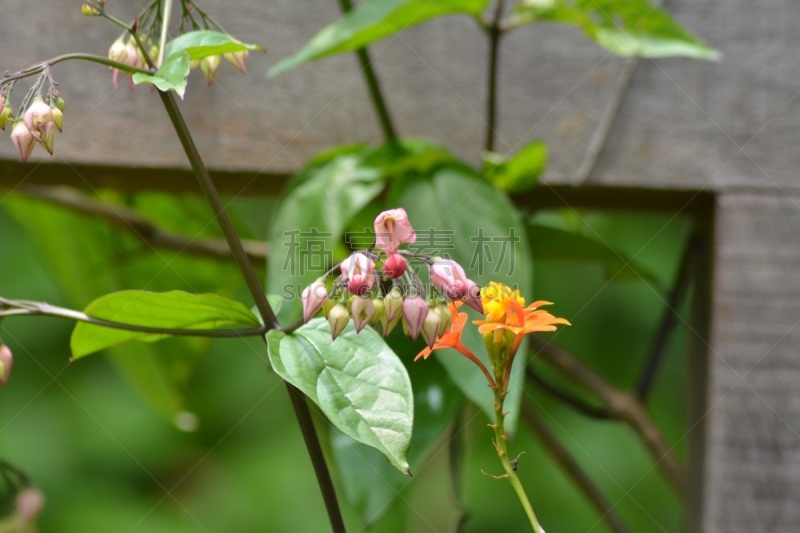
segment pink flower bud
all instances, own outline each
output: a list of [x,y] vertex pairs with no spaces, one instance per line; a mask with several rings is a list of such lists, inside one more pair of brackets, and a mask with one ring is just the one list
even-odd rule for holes
[[33,522],[40,513],[45,504],[45,500],[44,496],[39,490],[28,487],[18,493],[15,500],[17,515],[24,523],[29,524]]
[[19,120],[15,122],[11,135],[11,139],[18,152],[23,163],[26,163],[31,154],[36,141],[22,120]]
[[408,263],[404,257],[397,253],[391,253],[384,262],[383,267],[383,274],[390,279],[394,279],[398,278],[404,274],[407,268]]
[[26,127],[35,140],[44,144],[54,126],[54,115],[51,107],[43,101],[41,97],[36,97],[24,114],[24,123]]
[[402,292],[399,288],[395,286],[389,292],[384,299],[385,310],[388,321],[393,321],[401,312],[403,304],[403,297]]
[[430,269],[430,279],[432,284],[438,288],[452,300],[459,300],[467,294],[468,280],[463,269],[459,264],[452,260],[440,259],[435,259]]
[[351,306],[351,311],[356,331],[358,333],[362,330],[364,326],[372,322],[375,312],[374,304],[372,299],[364,297],[356,297]]
[[328,288],[323,278],[320,278],[306,288],[303,292],[301,296],[303,308],[303,319],[306,323],[319,312],[328,297]]
[[332,340],[336,339],[346,327],[350,319],[350,314],[346,307],[340,303],[333,307],[328,314],[328,321],[330,325],[332,336]]
[[5,345],[0,344],[0,386],[5,387],[9,379],[13,363],[13,356],[11,350]]
[[342,274],[346,281],[347,285],[347,289],[349,293],[357,296],[363,296],[374,285],[375,279],[375,264],[367,255],[359,252],[353,254],[342,262],[340,266]]
[[439,334],[439,328],[441,320],[439,315],[434,308],[429,308],[422,326],[422,332],[423,336],[426,341],[429,348],[432,348]]
[[375,247],[382,250],[388,254],[391,254],[397,251],[398,246],[407,243],[414,243],[416,240],[416,234],[409,221],[406,212],[403,208],[398,208],[382,212],[374,221],[374,226],[376,237],[376,242]]
[[403,316],[405,325],[407,325],[409,332],[413,340],[416,340],[428,313],[428,306],[424,299],[418,296],[412,296],[405,299],[403,303]]
[[111,46],[108,53],[108,58],[114,61],[122,63],[126,62],[127,54],[127,47],[121,38],[117,38]]
[[467,286],[465,295],[461,299],[463,302],[477,311],[481,314],[484,314],[484,310],[479,286],[473,280],[467,280]]
[[234,52],[224,54],[223,57],[238,70],[243,74],[246,74],[246,67],[244,62],[250,53],[246,50],[242,51]]
[[200,68],[203,75],[209,85],[213,83],[216,77],[221,60],[221,55],[213,55],[203,58],[200,62]]

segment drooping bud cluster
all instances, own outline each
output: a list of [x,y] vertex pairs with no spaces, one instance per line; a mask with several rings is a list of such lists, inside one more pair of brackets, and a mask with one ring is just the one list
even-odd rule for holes
[[[353,253],[338,265],[341,274],[329,285],[327,279],[335,269],[306,287],[302,294],[303,320],[307,322],[322,310],[330,325],[333,339],[342,333],[352,317],[357,333],[369,324],[375,326],[385,337],[401,322],[405,333],[416,340],[421,333],[429,347],[444,333],[451,321],[451,314],[446,303],[460,300],[483,314],[483,307],[478,285],[467,277],[462,267],[453,260],[427,256],[399,248],[403,245],[416,242],[416,234],[404,209],[398,208],[382,212],[374,221],[375,242],[369,249]],[[413,269],[409,269],[409,259],[416,260],[426,265],[429,283],[425,292],[423,280]]]
[[47,71],[36,83],[24,102],[20,116],[14,117],[13,110],[8,101],[9,89],[5,93],[0,95],[3,104],[0,110],[0,129],[5,130],[6,124],[11,124],[11,140],[24,164],[28,160],[36,143],[41,144],[51,156],[54,151],[55,130],[62,131],[64,101],[53,87],[54,83],[51,80],[51,87],[43,99],[40,87],[44,79],[50,78]]

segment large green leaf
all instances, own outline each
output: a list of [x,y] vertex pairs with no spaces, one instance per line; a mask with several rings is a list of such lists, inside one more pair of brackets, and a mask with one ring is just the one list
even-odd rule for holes
[[[144,291],[128,290],[105,295],[95,300],[84,310],[91,317],[142,327],[179,329],[218,329],[234,327],[259,327],[261,322],[243,303],[213,294],[192,294],[181,291],[158,293]],[[80,321],[74,329],[71,339],[71,347],[74,359],[111,347],[133,341],[154,342],[169,336],[164,335],[110,328]]]
[[536,21],[546,21],[576,26],[599,45],[620,56],[636,56],[653,58],[680,56],[714,61],[720,57],[719,52],[703,43],[661,9],[644,0],[522,0],[514,10],[512,24],[519,25]]
[[165,92],[173,90],[183,99],[187,83],[186,79],[190,71],[190,58],[188,53],[184,51],[180,51],[167,57],[159,69],[154,74],[137,73],[133,74],[132,79],[135,84],[151,84],[156,86],[160,90]]
[[404,473],[410,474],[407,456],[411,440],[414,414],[413,392],[408,374],[402,363],[377,332],[368,327],[357,335],[351,322],[345,330],[335,341],[331,341],[330,328],[324,319],[319,318],[311,321],[290,335],[273,329],[267,335],[269,358],[276,373],[297,387],[316,403],[335,427],[350,437],[382,452],[394,467]]
[[[463,400],[463,396],[436,359],[413,361],[414,356],[419,350],[420,346],[407,337],[397,328],[387,340],[404,364],[409,373],[414,393],[414,427],[409,456],[409,461],[414,471],[422,469],[436,446],[447,433],[447,428],[452,422]],[[397,498],[400,492],[411,480],[395,471],[379,452],[355,441],[337,431],[331,436],[332,456],[343,485],[343,493],[348,502],[358,511],[365,526],[373,524],[382,518]]]
[[[533,267],[525,227],[515,207],[505,195],[487,182],[480,179],[472,168],[455,164],[444,164],[426,173],[405,176],[394,183],[390,195],[391,207],[404,207],[417,233],[417,242],[411,247],[418,251],[451,257],[462,265],[470,278],[482,285],[494,280],[518,287],[524,296],[531,298]],[[479,369],[455,350],[442,350],[437,352],[440,361],[464,394],[482,408],[490,418],[494,418],[493,395]],[[510,428],[514,428],[522,392],[522,371],[524,360],[522,349],[516,359],[505,409],[510,412],[507,423]],[[482,339],[475,327],[466,327],[463,338],[466,345],[489,365]],[[545,299],[547,294],[535,297]]]
[[195,61],[209,56],[244,51],[264,51],[263,47],[253,44],[242,43],[230,35],[212,30],[198,30],[182,34],[169,42],[164,57],[169,58],[183,51],[188,53],[190,60]]
[[356,50],[398,32],[436,17],[455,14],[467,14],[477,17],[486,6],[489,0],[373,0],[360,5],[316,34],[304,47],[294,54],[282,60],[270,69],[269,74],[273,76],[302,64],[334,54]]
[[275,217],[271,223],[269,240],[270,258],[268,265],[267,292],[271,294],[282,295],[284,301],[279,316],[284,322],[297,319],[301,313],[300,295],[305,287],[332,266],[336,251],[341,249],[344,234],[349,222],[363,207],[380,193],[384,186],[383,171],[364,162],[368,152],[357,153],[346,153],[319,165],[313,164],[294,178],[281,202]]

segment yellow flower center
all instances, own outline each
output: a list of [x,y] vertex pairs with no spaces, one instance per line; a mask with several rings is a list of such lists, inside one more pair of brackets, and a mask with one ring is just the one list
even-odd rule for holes
[[516,301],[520,308],[524,307],[525,301],[518,290],[513,290],[505,284],[495,282],[491,282],[481,289],[481,295],[483,306],[487,321],[499,323],[506,323],[507,315],[507,309],[512,308],[512,301]]

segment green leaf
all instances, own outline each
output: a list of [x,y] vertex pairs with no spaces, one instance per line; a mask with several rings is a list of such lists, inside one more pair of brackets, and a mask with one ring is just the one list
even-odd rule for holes
[[167,58],[159,69],[154,74],[137,73],[133,74],[132,79],[135,84],[150,84],[154,85],[161,91],[167,91],[174,90],[182,99],[184,95],[187,83],[186,78],[190,71],[190,61],[189,54],[184,51],[172,55]]
[[210,56],[243,51],[261,51],[265,49],[259,45],[242,43],[228,34],[210,30],[199,30],[182,34],[169,42],[165,52],[165,57],[169,58],[184,51],[188,53],[190,60],[195,61]]
[[[410,376],[414,398],[414,428],[409,455],[409,461],[412,467],[424,463],[445,435],[463,401],[463,396],[436,359],[413,361],[413,357],[419,350],[419,344],[412,341],[397,328],[387,340],[395,352],[399,354]],[[359,512],[364,526],[370,526],[382,518],[400,492],[411,480],[406,476],[401,475],[374,449],[367,447],[336,431],[331,438],[332,456],[343,485],[345,499]]]
[[620,56],[635,56],[652,58],[680,56],[706,60],[717,60],[720,56],[718,51],[706,45],[662,10],[645,0],[524,0],[517,5],[512,16],[512,25],[516,26],[536,21],[545,21],[571,25],[579,28],[600,46]]
[[525,146],[515,155],[506,157],[496,153],[490,152],[484,154],[484,174],[490,182],[500,189],[507,192],[519,192],[531,188],[537,184],[546,167],[547,159],[547,148],[545,142],[535,141]]
[[455,14],[463,14],[478,16],[488,4],[488,0],[373,0],[358,6],[337,21],[327,26],[318,33],[299,51],[276,64],[269,71],[269,76],[275,76],[285,71],[311,61],[335,54],[356,50],[367,46],[386,37],[436,17]]
[[350,437],[381,451],[400,472],[410,474],[407,456],[411,440],[414,411],[414,404],[411,383],[405,367],[377,332],[368,327],[357,336],[352,322],[335,341],[331,341],[330,328],[324,319],[318,317],[289,335],[277,330],[271,330],[267,335],[269,358],[276,373],[299,389],[315,402],[335,427]]
[[341,248],[344,233],[351,219],[366,205],[382,191],[384,186],[383,173],[379,168],[365,164],[366,153],[348,153],[335,157],[320,165],[314,165],[300,172],[289,185],[270,227],[269,248],[271,252],[268,264],[267,293],[283,296],[283,304],[279,317],[288,321],[295,320],[301,313],[300,295],[305,287],[331,267],[334,261],[334,251]]
[[[493,280],[518,287],[524,296],[531,298],[533,268],[525,226],[516,208],[502,192],[478,177],[474,170],[464,165],[445,164],[427,174],[395,181],[390,193],[390,207],[404,207],[417,234],[417,241],[410,249],[437,255],[447,256],[461,264],[469,277],[481,285]],[[494,419],[493,396],[480,370],[456,351],[448,349],[436,352],[439,360],[464,394],[484,410],[490,419]],[[511,413],[506,420],[509,428],[513,428],[518,415],[522,389],[523,348],[517,353],[505,409]],[[464,330],[464,343],[488,365],[483,342],[476,328],[469,327]],[[545,294],[536,297],[546,299]]]
[[[141,327],[184,329],[218,329],[236,326],[245,327],[258,327],[261,323],[242,303],[213,294],[192,294],[181,291],[172,291],[163,293],[129,290],[114,293],[101,297],[90,303],[84,312],[92,317]],[[155,342],[169,335],[147,333],[109,328],[81,322],[76,325],[71,338],[71,347],[74,359],[117,345],[133,341]]]

